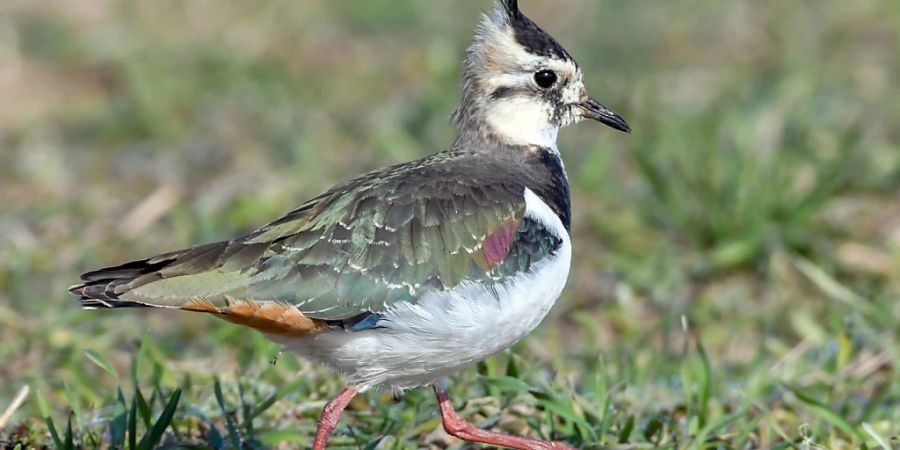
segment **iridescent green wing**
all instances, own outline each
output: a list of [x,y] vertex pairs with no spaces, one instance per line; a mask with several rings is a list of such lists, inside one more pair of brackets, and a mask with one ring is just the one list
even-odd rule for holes
[[504,176],[503,167],[460,167],[460,162],[443,159],[427,159],[358,178],[312,200],[278,220],[240,239],[207,245],[85,275],[87,280],[106,278],[117,269],[129,275],[105,288],[110,300],[131,301],[142,304],[177,307],[201,298],[220,308],[233,301],[274,301],[291,303],[307,317],[329,320],[343,319],[374,311],[400,301],[414,301],[429,291],[450,289],[465,281],[485,283],[499,282],[526,269],[560,244],[539,223],[525,218],[524,185],[512,174]]
[[[394,302],[413,300],[430,290],[451,288],[466,280],[486,279],[509,248],[524,214],[522,195],[508,190],[502,185],[476,187],[449,180],[418,179],[417,186],[388,183],[383,188],[363,187],[312,210],[316,221],[294,219],[250,238],[250,242],[278,242],[272,247],[276,254],[257,265],[249,289],[250,297],[291,301],[305,316],[326,319],[344,318],[365,311],[377,311]],[[290,229],[298,226],[304,231],[294,232]]]

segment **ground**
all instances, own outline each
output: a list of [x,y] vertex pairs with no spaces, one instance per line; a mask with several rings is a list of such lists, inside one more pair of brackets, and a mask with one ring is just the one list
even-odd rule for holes
[[[591,94],[627,118],[634,131],[628,136],[591,123],[562,131],[559,141],[573,184],[575,256],[568,286],[549,319],[527,340],[452,379],[451,393],[462,415],[483,426],[523,435],[563,439],[580,448],[897,448],[900,431],[900,120],[900,3],[874,0],[659,2],[521,0],[522,8],[566,45],[584,69]],[[440,150],[454,138],[448,118],[457,98],[458,64],[485,1],[252,2],[244,3],[109,0],[47,4],[7,0],[0,7],[0,421],[0,445],[80,447],[290,448],[309,445],[319,408],[344,386],[341,377],[285,353],[255,333],[203,315],[142,310],[81,311],[65,290],[83,270],[248,232],[335,183],[361,172]],[[470,448],[443,435],[431,393],[420,389],[399,400],[374,392],[354,400],[333,441],[336,449]],[[24,403],[9,408],[27,385]]]

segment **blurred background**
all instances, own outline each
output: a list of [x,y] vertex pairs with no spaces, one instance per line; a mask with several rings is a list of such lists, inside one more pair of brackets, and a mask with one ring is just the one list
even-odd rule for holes
[[[767,446],[804,438],[837,449],[874,441],[864,424],[882,436],[900,435],[900,141],[900,3],[880,0],[762,1],[521,0],[523,10],[564,44],[581,64],[591,94],[626,118],[634,130],[629,136],[586,123],[561,132],[560,144],[573,186],[575,255],[568,288],[536,336],[456,379],[456,393],[472,398],[502,392],[500,403],[466,407],[515,431],[547,432],[547,424],[527,420],[528,412],[499,413],[510,405],[548,405],[546,397],[490,383],[515,366],[564,400],[553,426],[574,443],[602,442],[606,432],[624,442],[663,445],[653,436],[689,436],[724,421],[708,433],[726,444]],[[457,76],[464,50],[487,0],[426,2],[412,0],[215,2],[204,0],[139,2],[118,0],[42,2],[3,0],[0,11],[0,413],[25,384],[33,393],[0,430],[0,440],[46,439],[45,414],[62,422],[73,409],[76,431],[101,435],[116,398],[115,386],[147,383],[162,391],[185,387],[179,417],[203,430],[226,422],[213,397],[212,375],[220,376],[227,397],[260,395],[296,383],[256,420],[261,446],[305,441],[322,402],[342,386],[336,376],[286,354],[271,364],[279,349],[256,334],[206,316],[148,311],[81,311],[66,290],[84,270],[249,232],[343,179],[377,168],[447,148],[456,134],[448,118],[458,98]],[[357,446],[385,433],[398,436],[391,445],[406,449],[437,433],[428,392],[413,393],[398,404],[374,394],[356,405],[355,431],[337,441]],[[135,364],[135,354],[145,355],[146,368]],[[184,432],[184,441],[207,442]]]

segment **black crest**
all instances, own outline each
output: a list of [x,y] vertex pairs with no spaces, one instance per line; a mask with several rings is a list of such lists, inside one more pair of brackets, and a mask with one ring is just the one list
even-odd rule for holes
[[515,33],[515,40],[529,52],[537,55],[556,58],[557,59],[572,59],[568,53],[557,41],[521,12],[518,6],[518,0],[502,0],[502,5],[508,16],[510,25],[512,26]]
[[517,19],[522,15],[518,8],[518,0],[503,0],[502,3],[504,8],[511,19]]

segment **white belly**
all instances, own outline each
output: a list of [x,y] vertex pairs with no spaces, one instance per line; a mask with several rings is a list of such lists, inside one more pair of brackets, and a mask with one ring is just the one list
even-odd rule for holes
[[526,190],[526,215],[543,222],[561,238],[562,244],[554,253],[533,264],[530,271],[516,276],[501,285],[491,288],[478,283],[464,283],[450,291],[430,293],[415,303],[399,303],[383,313],[379,328],[355,332],[340,330],[282,342],[297,353],[325,363],[347,374],[351,383],[363,389],[378,387],[402,390],[427,384],[507,348],[533,331],[547,314],[564,288],[570,267],[571,245],[568,234],[557,217],[536,195]]

